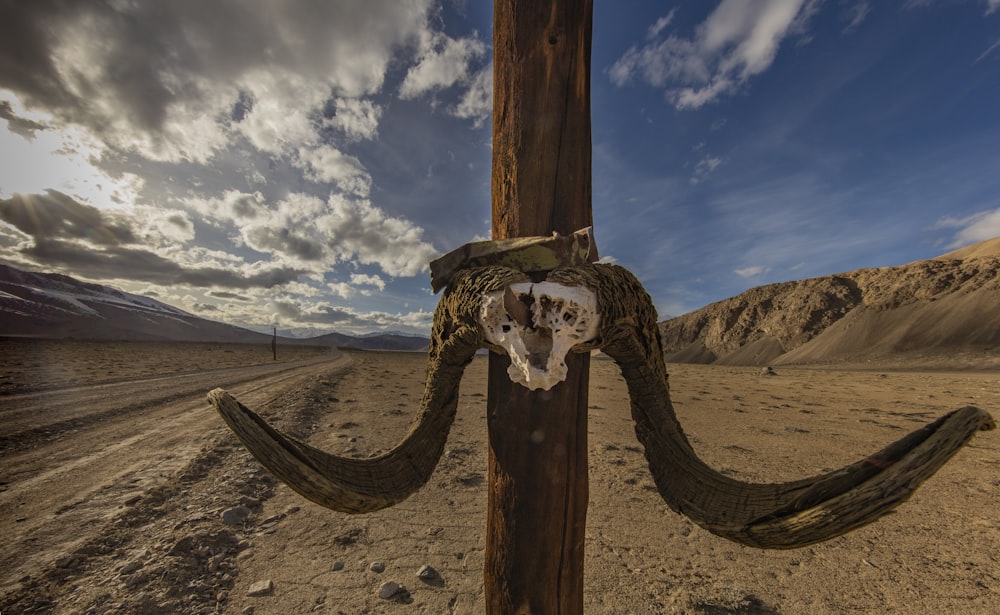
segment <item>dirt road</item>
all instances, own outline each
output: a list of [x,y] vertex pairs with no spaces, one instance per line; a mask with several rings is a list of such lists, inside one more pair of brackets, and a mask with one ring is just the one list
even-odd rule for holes
[[96,538],[115,515],[173,480],[202,453],[213,448],[227,431],[204,398],[207,391],[222,385],[257,406],[264,406],[301,381],[345,370],[351,361],[346,355],[324,356],[298,361],[229,368],[92,385],[68,387],[0,398],[0,516],[3,520],[0,555],[0,596],[13,591],[20,580],[40,578],[54,565],[70,569],[74,552]]

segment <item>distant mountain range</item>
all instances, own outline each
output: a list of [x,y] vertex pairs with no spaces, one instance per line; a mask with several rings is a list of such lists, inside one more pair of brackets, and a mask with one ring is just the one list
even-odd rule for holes
[[1000,367],[1000,237],[930,259],[894,267],[863,269],[841,274],[761,286],[687,314],[660,323],[667,362],[739,365],[766,365],[879,361],[962,367],[981,366]]
[[[741,294],[660,323],[667,362],[766,365],[906,360],[941,365],[1000,367],[1000,237],[931,259],[894,267],[863,269],[834,275],[756,287]],[[201,318],[156,300],[58,274],[30,273],[0,264],[0,336],[118,340],[269,343],[270,335]],[[281,338],[283,343],[379,350],[426,350],[428,339],[393,332],[355,336],[333,333],[310,338]]]
[[[245,343],[268,343],[270,335],[198,317],[177,308],[150,298],[125,292],[108,286],[84,282],[62,274],[27,272],[0,263],[0,336],[51,338],[71,338],[92,340],[191,341]],[[396,333],[372,334],[359,337],[335,333],[310,338],[279,338],[283,343],[330,346],[374,350],[425,350],[429,339]]]

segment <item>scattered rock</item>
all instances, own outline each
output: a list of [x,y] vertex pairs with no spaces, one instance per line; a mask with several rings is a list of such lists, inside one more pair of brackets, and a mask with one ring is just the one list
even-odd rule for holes
[[219,553],[209,558],[207,565],[207,569],[209,572],[213,572],[217,571],[220,565],[227,555],[224,553]]
[[250,597],[257,597],[269,595],[273,592],[273,583],[270,579],[256,582],[251,585],[246,595]]
[[767,366],[762,369],[759,373],[760,376],[775,376],[777,375],[775,371],[769,366]]
[[79,564],[79,558],[75,556],[69,555],[60,558],[56,560],[55,564],[57,568],[63,569],[67,569],[74,568]]
[[343,569],[345,564],[341,561],[337,561],[332,564],[332,570],[334,571],[338,571]]
[[417,577],[425,581],[433,581],[439,578],[439,574],[435,569],[428,565],[424,565],[417,571]]
[[241,496],[239,501],[241,505],[252,509],[256,509],[261,507],[261,502],[259,499],[243,495],[245,496]]
[[231,526],[239,526],[243,524],[250,515],[252,511],[247,506],[240,505],[223,511],[221,515],[221,519],[224,524]]
[[376,573],[380,573],[384,572],[385,568],[385,564],[381,562],[376,561],[371,563],[369,567],[371,571]]
[[120,572],[121,575],[128,575],[133,573],[140,569],[144,565],[142,561],[138,559],[134,559],[130,561],[125,563],[122,568]]
[[249,606],[247,607],[246,607],[241,611],[241,615],[254,615],[255,609],[253,606]]
[[399,584],[393,581],[387,581],[380,586],[378,592],[378,596],[383,599],[390,599],[398,593],[399,593],[402,588]]

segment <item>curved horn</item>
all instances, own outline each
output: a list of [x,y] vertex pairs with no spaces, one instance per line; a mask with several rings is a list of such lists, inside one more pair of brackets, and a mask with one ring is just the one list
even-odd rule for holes
[[367,459],[346,458],[332,455],[295,439],[270,426],[258,415],[244,406],[222,389],[213,390],[207,397],[230,427],[255,457],[275,475],[304,497],[325,507],[348,513],[371,512],[402,501],[425,483],[442,455],[449,430],[456,413],[460,381],[465,368],[481,344],[482,335],[476,323],[482,296],[528,278],[524,274],[510,269],[492,267],[487,270],[473,269],[460,271],[452,280],[435,313],[424,394],[415,421],[401,443],[386,453]]
[[788,483],[756,484],[738,481],[718,473],[700,460],[685,437],[671,405],[660,336],[651,299],[634,276],[625,269],[611,265],[590,265],[552,272],[547,280],[570,285],[584,285],[597,293],[602,322],[601,348],[618,363],[627,382],[637,437],[643,445],[657,489],[670,507],[711,532],[749,546],[768,548],[795,548],[832,538],[873,521],[906,500],[919,485],[943,465],[976,431],[995,427],[990,415],[975,407],[965,407],[944,416],[861,461],[831,473]]

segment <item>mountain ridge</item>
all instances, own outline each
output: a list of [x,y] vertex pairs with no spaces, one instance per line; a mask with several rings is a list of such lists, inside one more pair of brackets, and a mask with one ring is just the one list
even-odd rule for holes
[[[66,338],[115,341],[194,341],[240,343],[269,343],[271,335],[199,317],[150,297],[128,293],[113,287],[79,280],[65,274],[30,272],[0,263],[0,337]],[[285,344],[322,345],[371,350],[425,350],[428,343],[427,337],[406,336],[395,333],[360,336],[332,333],[308,338],[278,337]]]
[[895,361],[921,363],[1000,366],[1000,266],[1000,237],[929,259],[893,267],[868,268],[832,275],[761,286],[659,324],[667,362],[737,365],[771,365],[846,362]]

